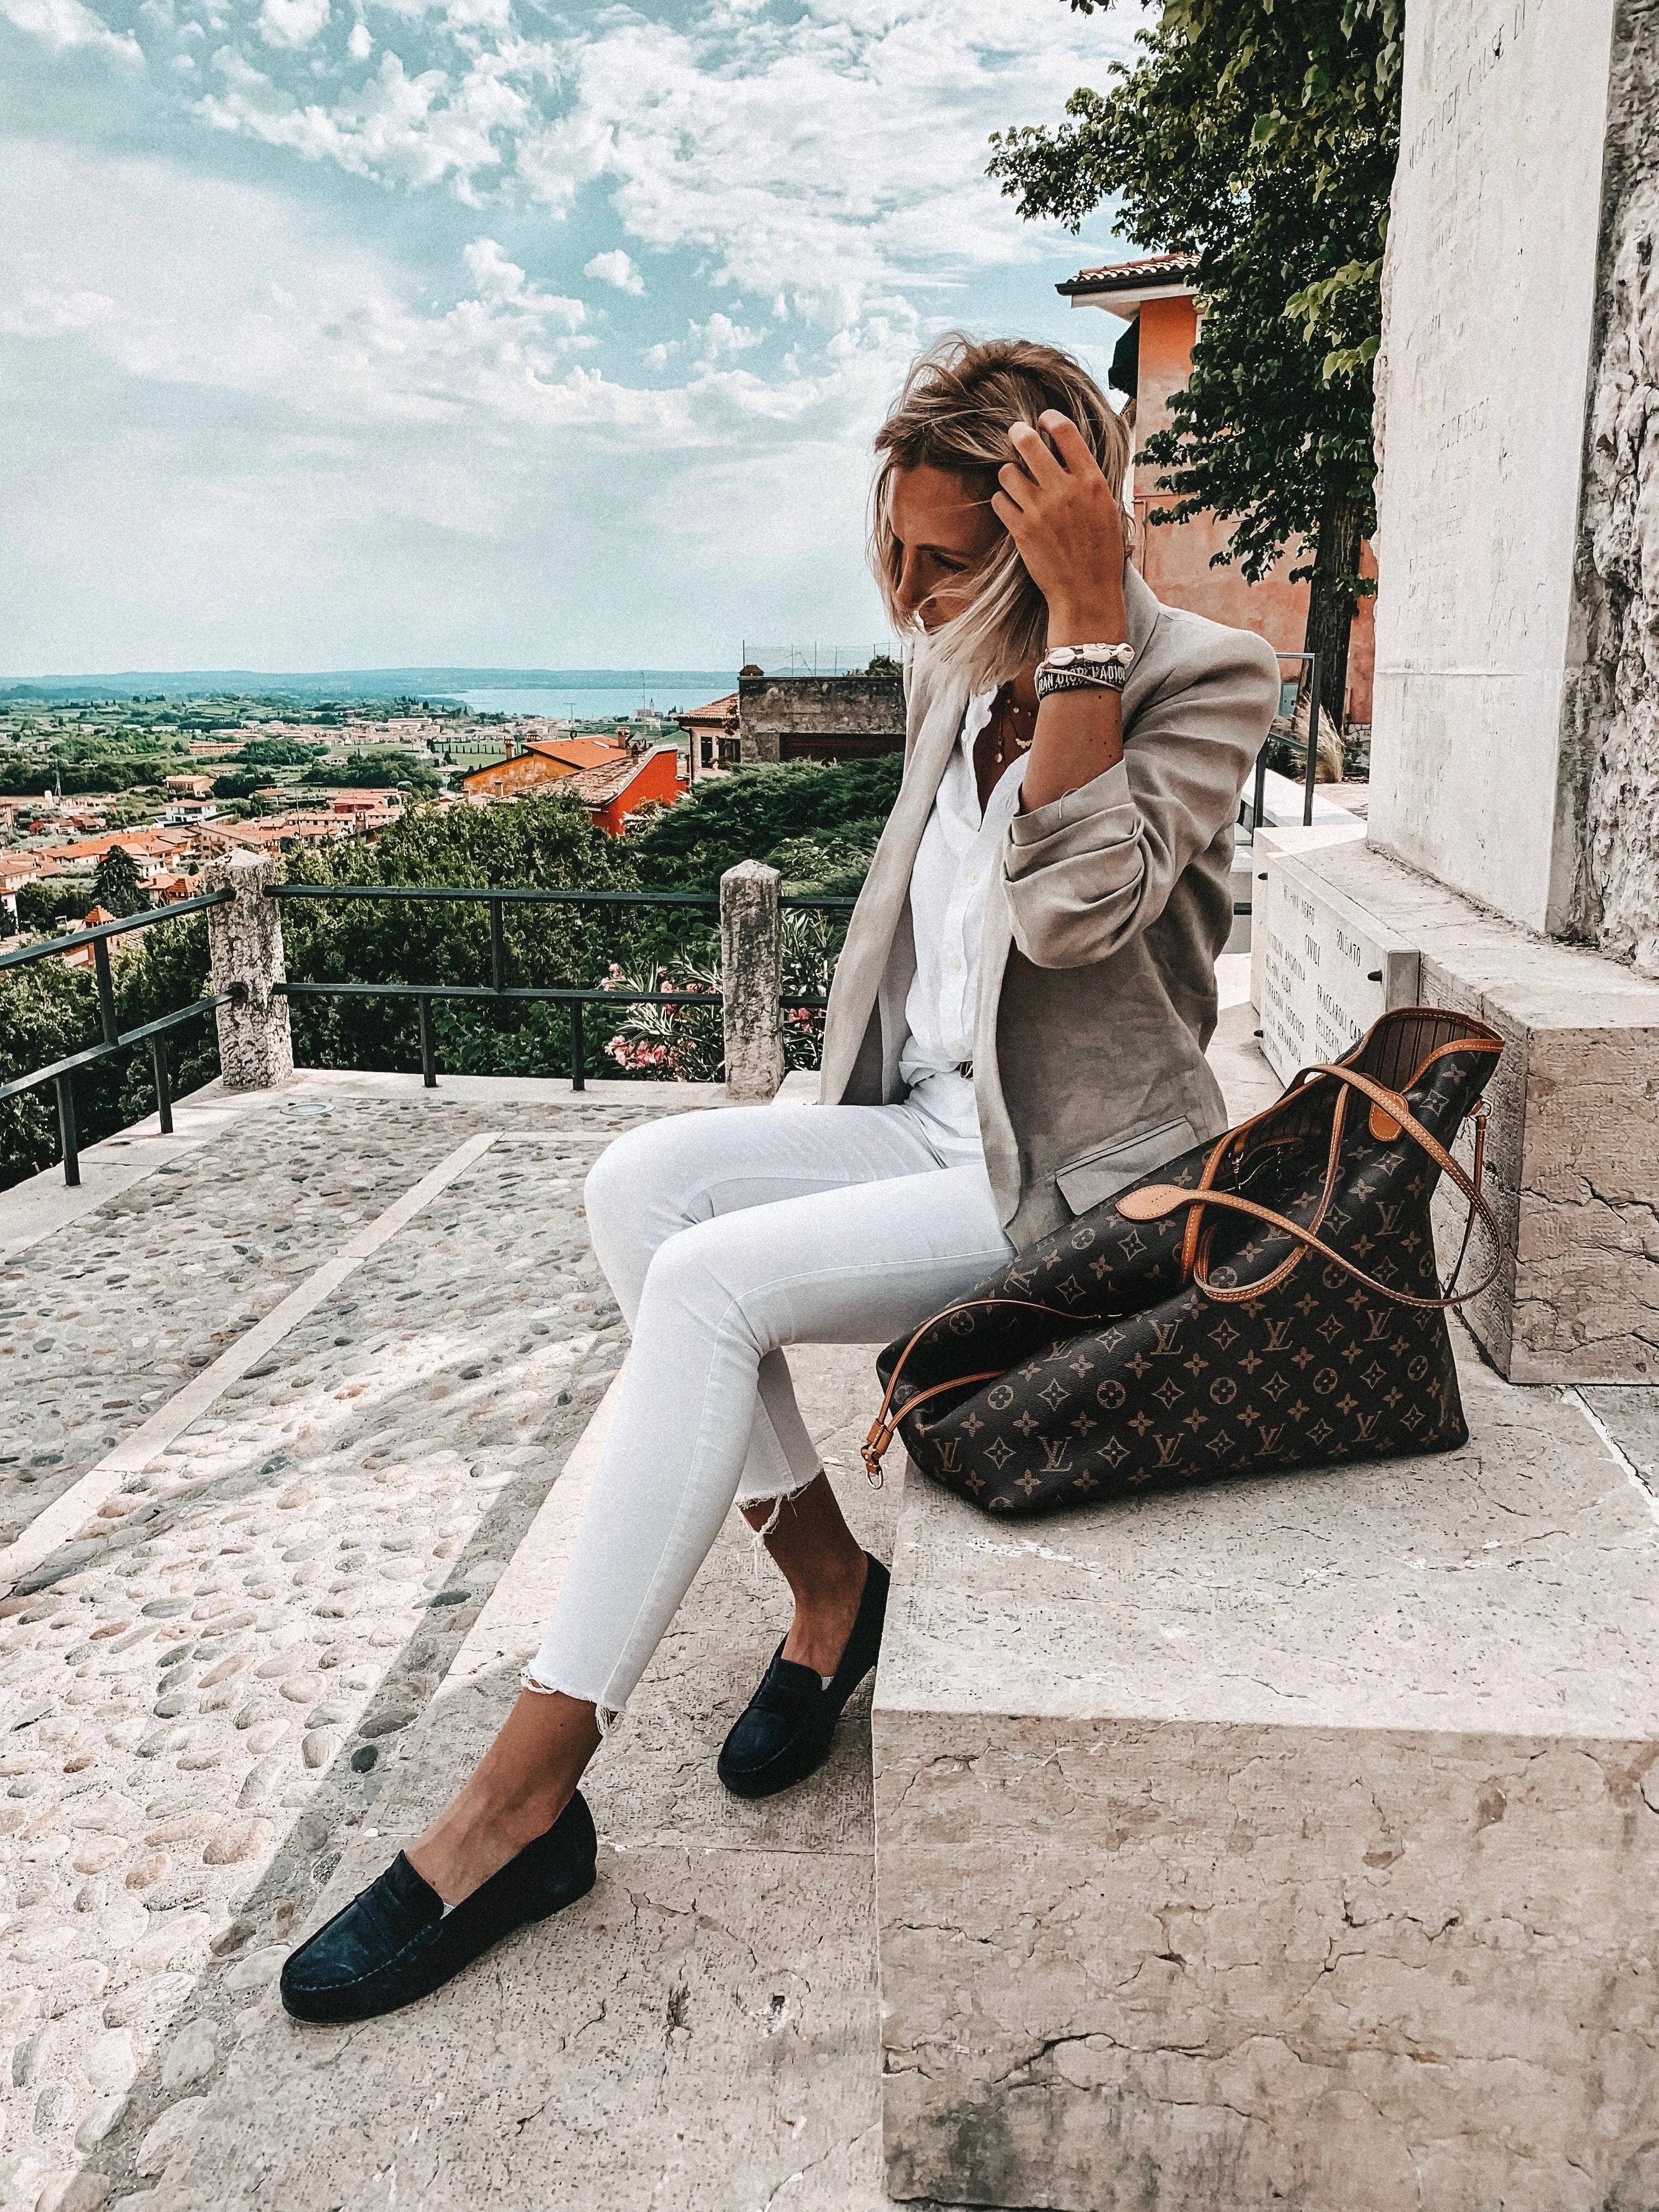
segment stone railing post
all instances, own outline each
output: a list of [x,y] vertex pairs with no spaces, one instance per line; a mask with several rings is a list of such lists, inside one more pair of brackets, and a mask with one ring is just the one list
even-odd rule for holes
[[240,1091],[270,1087],[286,1081],[295,1073],[287,998],[272,993],[272,985],[286,978],[279,904],[262,896],[275,871],[270,857],[235,850],[209,863],[203,873],[204,890],[231,890],[234,901],[207,912],[213,993],[233,993],[233,1003],[218,1007],[216,1015],[222,1079],[227,1090]]
[[726,1097],[733,1103],[766,1103],[774,1097],[784,1073],[780,1000],[782,986],[780,874],[776,870],[751,860],[726,871],[720,879],[720,901]]

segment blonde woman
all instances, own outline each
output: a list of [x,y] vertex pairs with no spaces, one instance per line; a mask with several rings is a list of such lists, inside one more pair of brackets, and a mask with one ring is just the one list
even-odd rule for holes
[[1091,377],[1054,348],[951,337],[918,361],[878,440],[870,556],[896,629],[911,636],[906,775],[853,918],[830,1000],[818,1109],[727,1109],[659,1121],[617,1139],[587,1179],[592,1243],[634,1334],[630,1366],[564,1583],[514,1710],[472,1777],[416,1844],[289,1960],[282,1988],[289,2011],[313,2021],[367,2018],[430,1992],[514,1926],[558,1910],[592,1885],[596,1834],[578,1783],[642,1673],[734,1501],[791,1585],[794,1618],[718,1761],[727,1789],[756,1798],[798,1783],[823,1762],[842,1707],[878,1658],[888,1575],[853,1539],[793,1399],[787,1346],[890,1340],[965,1291],[1016,1249],[1226,1126],[1222,1096],[1203,1055],[1216,1019],[1215,960],[1231,930],[1232,836],[1238,797],[1278,700],[1278,665],[1263,641],[1159,605],[1127,561],[1128,434]]

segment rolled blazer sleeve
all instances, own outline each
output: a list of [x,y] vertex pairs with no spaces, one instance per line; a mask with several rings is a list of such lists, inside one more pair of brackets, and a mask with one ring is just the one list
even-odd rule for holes
[[1050,803],[1013,818],[1003,846],[1003,878],[1015,944],[1036,967],[1057,969],[1090,965],[1107,958],[1157,920],[1182,872],[1236,817],[1239,796],[1276,708],[1279,680],[1276,657],[1265,641],[1244,632],[1217,629],[1213,658],[1196,678],[1158,690],[1134,712],[1121,763]]

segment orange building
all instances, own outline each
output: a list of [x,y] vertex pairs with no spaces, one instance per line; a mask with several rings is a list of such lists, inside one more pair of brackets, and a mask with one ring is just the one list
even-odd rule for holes
[[477,804],[514,799],[533,791],[564,786],[588,809],[597,825],[613,836],[622,836],[628,814],[647,803],[672,804],[687,787],[678,776],[678,750],[670,744],[641,751],[601,740],[580,738],[532,744],[524,753],[469,774],[462,780],[465,796]]
[[[1097,307],[1130,322],[1114,356],[1111,385],[1126,395],[1136,451],[1133,506],[1140,532],[1133,562],[1160,600],[1261,635],[1281,653],[1302,651],[1305,632],[1309,586],[1289,581],[1289,570],[1300,562],[1300,551],[1287,555],[1260,584],[1249,585],[1237,565],[1210,566],[1212,556],[1229,541],[1229,526],[1207,513],[1178,525],[1146,526],[1147,511],[1172,500],[1157,489],[1161,470],[1139,458],[1149,436],[1170,424],[1169,401],[1188,381],[1202,308],[1194,289],[1195,254],[1169,253],[1085,270],[1055,288],[1075,307]],[[1373,600],[1359,601],[1351,634],[1346,707],[1348,722],[1370,725],[1374,665]],[[1368,543],[1361,548],[1361,574],[1375,578],[1377,567]]]
[[647,804],[672,805],[687,789],[678,773],[679,754],[676,746],[662,745],[642,753],[627,752],[618,760],[584,770],[573,781],[571,790],[586,805],[596,825],[615,837],[623,835],[629,814]]
[[522,752],[467,774],[462,780],[462,789],[468,799],[493,799],[516,796],[526,791],[548,786],[585,770],[614,763],[624,749],[609,740],[577,738],[555,740],[532,740]]

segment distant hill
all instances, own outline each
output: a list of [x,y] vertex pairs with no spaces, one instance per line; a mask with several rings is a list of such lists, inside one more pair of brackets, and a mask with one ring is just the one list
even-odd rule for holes
[[0,702],[79,698],[105,701],[135,697],[292,696],[297,700],[454,699],[464,692],[484,690],[607,690],[640,687],[651,692],[696,691],[702,696],[732,684],[730,671],[641,669],[426,668],[289,672],[228,670],[164,672],[140,672],[0,678]]

